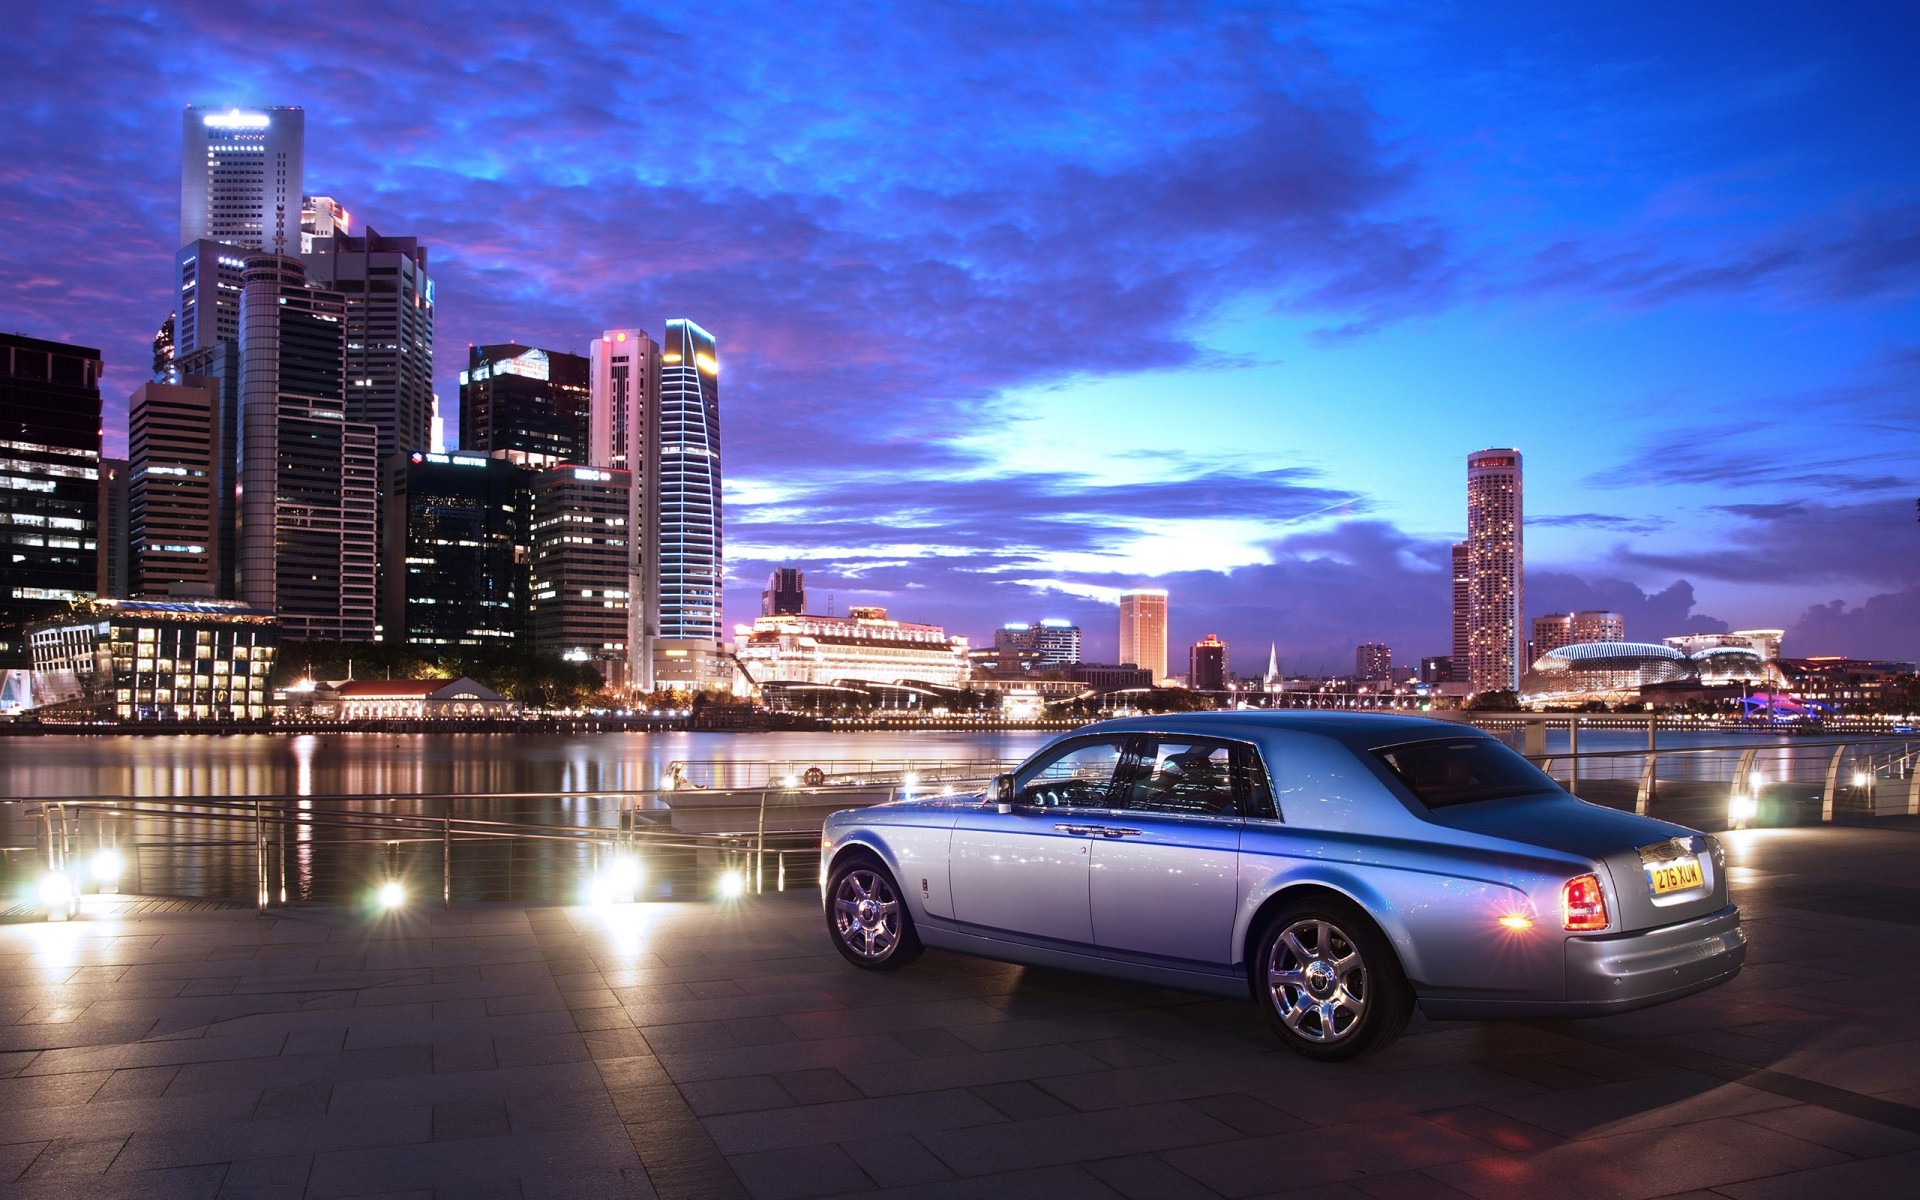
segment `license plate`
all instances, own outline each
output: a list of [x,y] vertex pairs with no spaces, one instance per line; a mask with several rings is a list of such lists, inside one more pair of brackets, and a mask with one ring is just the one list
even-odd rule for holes
[[1646,868],[1653,894],[1658,896],[1700,887],[1704,885],[1704,877],[1698,859],[1688,858],[1661,864],[1649,864]]

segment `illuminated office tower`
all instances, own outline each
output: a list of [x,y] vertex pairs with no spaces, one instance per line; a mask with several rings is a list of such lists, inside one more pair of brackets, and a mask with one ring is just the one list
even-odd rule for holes
[[806,601],[804,574],[800,568],[775,568],[770,575],[762,596],[762,616],[801,615],[805,613]]
[[1470,656],[1470,557],[1468,543],[1454,543],[1451,549],[1452,614],[1452,635],[1451,656],[1454,680],[1464,680]]
[[652,539],[648,532],[654,528],[653,491],[646,486],[650,450],[658,436],[660,365],[657,347],[646,333],[636,328],[608,330],[590,346],[589,465],[628,472],[641,485],[628,488],[629,593],[636,600],[628,606],[629,627],[626,641],[632,663],[631,678],[641,687],[651,688],[652,640],[648,619],[653,588]]
[[220,384],[214,379],[195,375],[176,385],[145,383],[136,388],[129,400],[129,501],[128,526],[133,594],[151,596],[182,594],[214,599],[221,588],[220,566],[231,531],[219,527],[220,491],[233,487],[230,473],[218,451],[228,440],[224,435]]
[[248,259],[240,314],[238,455],[241,487],[236,587],[241,601],[277,612],[289,638],[371,642],[375,628],[376,431],[369,425],[345,419],[345,302],[339,293],[309,286],[299,258],[257,254]]
[[470,454],[417,451],[385,464],[381,616],[384,639],[419,645],[491,645],[524,649],[532,633],[529,591],[532,554],[531,515],[534,473],[503,459]]
[[1208,634],[1206,638],[1190,647],[1188,686],[1195,691],[1225,691],[1228,674],[1228,646],[1214,634]]
[[351,215],[335,198],[324,196],[303,196],[301,205],[299,253],[304,257],[324,252],[330,238],[351,234]]
[[156,361],[155,377],[178,383],[183,360],[238,337],[240,296],[248,253],[231,245],[203,237],[187,243],[176,252],[175,281],[179,297],[168,354],[174,369],[164,373]]
[[1391,650],[1387,644],[1369,642],[1356,646],[1356,679],[1361,682],[1381,682],[1390,681],[1392,677]]
[[1167,678],[1167,620],[1168,594],[1165,589],[1142,589],[1123,591],[1119,601],[1120,618],[1118,656],[1121,665],[1131,665],[1148,670],[1156,684]]
[[524,466],[543,468],[563,464],[586,464],[590,456],[590,360],[581,356],[511,343],[469,347],[468,368],[460,373],[460,449],[502,457]]
[[1473,693],[1518,689],[1520,675],[1525,667],[1521,614],[1523,607],[1523,522],[1521,454],[1512,448],[1482,450],[1468,456],[1469,656],[1468,681]]
[[298,107],[211,108],[188,106],[183,115],[179,246],[205,239],[250,251],[291,254],[300,248],[304,147],[304,110]]
[[128,460],[102,457],[99,475],[98,549],[96,591],[100,598],[126,598],[131,591],[130,546],[128,534],[130,496]]
[[[345,210],[338,210],[338,218],[315,219],[314,228],[327,230],[324,235],[302,233],[302,243],[313,247],[302,255],[311,284],[341,294],[346,308],[346,408],[348,420],[370,424],[377,429],[379,462],[429,445],[433,404],[435,288],[428,272],[428,250],[414,237],[386,237],[369,227],[360,237],[347,232]],[[339,207],[325,197],[316,199],[331,211]]]
[[726,682],[733,672],[722,666],[722,466],[719,428],[717,347],[713,336],[689,319],[668,320],[661,355],[657,453],[641,467],[653,514],[646,531],[653,542],[643,591],[648,608],[646,633],[653,641],[652,678],[636,681],[648,687],[700,688]]
[[99,474],[101,455],[100,351],[90,348],[0,332],[0,466],[0,667],[25,667],[22,626],[64,609],[67,601],[94,596],[98,580]]
[[536,651],[594,665],[609,689],[632,687],[628,647],[629,563],[627,515],[631,480],[628,472],[565,464],[539,472],[533,487],[531,584],[534,642]]

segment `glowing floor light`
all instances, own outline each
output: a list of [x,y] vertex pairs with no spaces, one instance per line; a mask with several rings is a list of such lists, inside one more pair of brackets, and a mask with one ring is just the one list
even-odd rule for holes
[[406,897],[405,888],[399,881],[389,880],[381,885],[376,892],[376,899],[382,909],[390,911],[397,909],[405,903]]

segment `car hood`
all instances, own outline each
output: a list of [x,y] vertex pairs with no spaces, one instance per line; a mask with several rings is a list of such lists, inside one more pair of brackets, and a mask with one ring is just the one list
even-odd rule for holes
[[1591,804],[1564,793],[1542,793],[1535,796],[1498,799],[1453,806],[1428,812],[1426,819],[1444,827],[1518,841],[1534,846],[1600,859],[1624,849],[1694,832],[1664,821]]

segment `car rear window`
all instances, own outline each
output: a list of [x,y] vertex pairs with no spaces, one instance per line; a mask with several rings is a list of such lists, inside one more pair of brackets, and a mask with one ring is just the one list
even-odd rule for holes
[[1444,739],[1387,747],[1373,752],[1427,807],[1436,809],[1461,804],[1555,791],[1559,788],[1550,777],[1502,743],[1486,737]]

